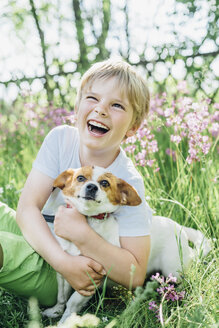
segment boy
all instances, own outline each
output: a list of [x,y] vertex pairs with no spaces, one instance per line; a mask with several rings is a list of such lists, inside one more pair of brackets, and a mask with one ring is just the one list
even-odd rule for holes
[[[17,213],[17,222],[20,228],[12,220],[13,214],[4,206],[0,207],[4,213],[0,217],[0,265],[3,257],[2,268],[0,272],[0,285],[25,296],[33,295],[37,297],[42,305],[51,305],[55,303],[57,290],[55,271],[61,273],[74,289],[83,295],[90,296],[95,292],[95,288],[87,273],[92,277],[98,287],[105,274],[109,272],[109,277],[118,283],[128,287],[130,282],[130,268],[133,263],[136,269],[132,287],[142,285],[145,279],[147,263],[150,249],[150,239],[149,232],[150,228],[151,212],[145,201],[145,195],[143,182],[130,159],[127,158],[120,145],[124,138],[134,135],[149,110],[149,93],[145,82],[133,69],[130,65],[122,61],[107,60],[93,65],[83,76],[77,96],[75,108],[77,124],[77,128],[66,126],[61,126],[54,129],[48,134],[43,143],[27,179],[18,204]],[[95,165],[104,167],[117,176],[125,180],[136,188],[142,200],[142,204],[134,208],[125,206],[116,214],[119,224],[121,248],[112,245],[104,240],[89,227],[84,216],[74,208],[66,208],[59,189],[51,194],[54,179],[63,171],[70,167],[76,168],[88,165]],[[41,214],[49,216],[55,215],[54,228],[56,234],[75,243],[81,252],[82,256],[72,256],[64,252],[50,231],[47,223]],[[19,253],[17,266],[13,264],[13,260]],[[12,222],[9,230],[8,221]],[[20,229],[25,239],[21,236]]]

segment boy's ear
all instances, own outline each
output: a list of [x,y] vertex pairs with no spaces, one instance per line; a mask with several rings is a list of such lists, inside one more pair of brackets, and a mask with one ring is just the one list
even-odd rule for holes
[[131,137],[135,134],[139,127],[137,126],[133,126],[133,127],[129,129],[126,133],[126,137]]
[[120,198],[120,203],[121,205],[136,206],[140,204],[141,204],[142,201],[134,187],[133,187],[125,181],[121,179],[118,179],[117,186],[119,192],[121,197]]
[[69,169],[63,172],[55,179],[53,183],[53,187],[57,187],[61,189],[62,189],[68,184],[71,182],[73,177],[74,173],[73,169]]

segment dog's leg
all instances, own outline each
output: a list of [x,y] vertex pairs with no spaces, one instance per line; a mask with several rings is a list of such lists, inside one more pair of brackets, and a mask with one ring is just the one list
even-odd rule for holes
[[83,296],[77,292],[74,292],[69,299],[66,305],[66,309],[62,317],[59,322],[59,325],[63,323],[72,313],[76,313],[80,311],[86,304],[90,299],[93,296]]
[[61,315],[63,312],[65,308],[66,303],[68,299],[70,291],[71,291],[71,287],[68,283],[61,275],[57,273],[57,277],[58,289],[57,301],[56,305],[50,308],[49,308],[42,312],[43,315],[51,318],[55,318]]

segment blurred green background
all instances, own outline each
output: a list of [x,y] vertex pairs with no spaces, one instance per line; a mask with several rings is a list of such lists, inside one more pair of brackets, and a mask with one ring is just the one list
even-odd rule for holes
[[2,107],[8,102],[15,101],[20,91],[27,90],[37,94],[38,99],[46,99],[57,106],[63,106],[69,109],[73,109],[76,89],[81,75],[92,63],[113,56],[120,56],[130,63],[136,66],[148,80],[152,92],[164,91],[178,81],[187,80],[192,95],[204,95],[218,101],[219,52],[218,21],[219,11],[215,0],[111,0],[69,0],[65,1],[57,0],[1,0],[0,7],[0,97]]

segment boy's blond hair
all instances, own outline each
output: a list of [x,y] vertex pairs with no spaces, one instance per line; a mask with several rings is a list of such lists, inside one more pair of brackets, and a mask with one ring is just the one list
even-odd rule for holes
[[139,127],[146,116],[149,110],[150,100],[150,94],[146,82],[141,75],[136,72],[131,65],[126,62],[122,60],[115,60],[109,59],[104,61],[93,64],[83,76],[78,90],[76,101],[76,105],[78,106],[80,102],[83,92],[87,85],[88,89],[95,80],[102,79],[102,80],[107,79],[114,77],[118,78],[118,83],[121,89],[122,94],[127,95],[129,103],[130,103],[133,109],[132,127],[137,128]]

